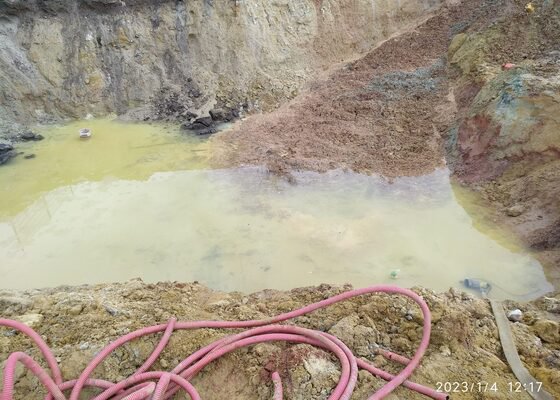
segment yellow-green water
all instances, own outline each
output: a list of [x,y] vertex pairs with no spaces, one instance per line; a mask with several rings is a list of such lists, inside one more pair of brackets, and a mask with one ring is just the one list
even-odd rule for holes
[[[107,119],[78,121],[62,126],[38,129],[45,137],[44,141],[21,144],[18,149],[28,154],[36,154],[36,159],[24,159],[23,155],[14,159],[0,170],[0,217],[13,215],[33,203],[41,194],[62,186],[66,186],[85,181],[98,181],[104,179],[148,179],[154,172],[205,168],[207,164],[208,142],[195,136],[182,134],[178,126],[169,124],[147,124],[125,123]],[[79,139],[79,129],[85,127],[91,128],[93,135],[90,139]]]
[[[176,130],[145,126],[143,136],[134,136],[139,126],[126,127],[128,140],[104,139],[95,133],[89,144],[73,140],[78,124],[55,133],[66,146],[64,152],[49,149],[58,160],[57,171],[83,170],[82,163],[87,163],[88,175],[61,173],[52,183],[48,171],[34,170],[47,181],[38,186],[13,181],[12,188],[36,200],[21,212],[14,206],[2,207],[4,218],[0,220],[0,287],[18,288],[119,281],[139,277],[151,282],[165,280],[190,281],[197,280],[216,289],[254,291],[266,288],[283,289],[323,283],[350,283],[358,287],[382,283],[393,283],[405,286],[420,285],[445,291],[465,278],[482,278],[498,286],[491,293],[496,298],[522,298],[535,297],[551,289],[538,262],[504,238],[488,237],[473,226],[473,220],[458,203],[446,171],[442,170],[423,177],[398,179],[390,184],[380,178],[336,171],[326,174],[298,173],[295,185],[272,177],[260,168],[217,170],[201,169],[210,150],[206,143],[178,136]],[[0,168],[0,180],[5,173],[16,177],[26,175],[32,180],[32,171],[21,160],[10,171]],[[82,146],[98,146],[98,157],[76,157],[74,150]],[[174,144],[148,147],[162,151],[133,150],[146,142]],[[38,145],[34,150],[39,162],[42,154]],[[118,148],[107,149],[108,155],[102,150],[110,144]],[[398,276],[395,281],[390,276],[394,270]]]

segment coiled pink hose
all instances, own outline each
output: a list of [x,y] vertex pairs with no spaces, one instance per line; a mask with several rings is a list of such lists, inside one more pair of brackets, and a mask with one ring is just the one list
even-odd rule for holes
[[[0,400],[12,400],[15,382],[14,373],[16,364],[20,362],[36,375],[48,392],[44,400],[79,400],[85,386],[96,387],[102,391],[92,400],[167,400],[181,390],[189,395],[192,400],[201,400],[200,396],[189,381],[208,364],[222,356],[239,348],[271,341],[283,341],[309,344],[332,352],[340,361],[341,375],[338,383],[331,393],[329,400],[349,400],[357,383],[358,368],[362,368],[388,382],[367,400],[383,399],[400,385],[437,400],[449,399],[447,395],[407,380],[419,364],[429,344],[431,328],[431,316],[428,306],[420,296],[410,290],[388,285],[380,285],[367,288],[349,291],[299,309],[264,320],[238,321],[204,321],[178,322],[173,319],[166,324],[144,328],[123,336],[103,349],[90,363],[76,380],[64,382],[60,370],[52,353],[44,341],[34,330],[19,322],[0,318],[0,325],[18,330],[30,337],[38,346],[51,369],[52,377],[27,355],[20,352],[13,353],[8,359],[4,371],[3,391]],[[421,308],[424,320],[422,340],[413,358],[409,359],[385,350],[378,353],[406,366],[396,377],[356,357],[342,341],[327,333],[279,323],[354,297],[375,292],[405,295],[415,301]],[[164,332],[162,339],[148,359],[132,376],[116,383],[90,378],[97,366],[117,348],[134,339],[159,332]],[[243,332],[220,339],[190,355],[170,372],[158,371],[147,372],[164,349],[175,330],[200,328],[223,329],[252,328]],[[283,400],[283,389],[280,375],[275,371],[271,376],[274,387],[273,400]],[[66,397],[63,392],[71,389],[70,397]]]

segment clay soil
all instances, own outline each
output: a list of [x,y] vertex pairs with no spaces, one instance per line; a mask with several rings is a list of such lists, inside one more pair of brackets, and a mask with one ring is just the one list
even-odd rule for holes
[[[4,317],[25,321],[44,337],[60,363],[65,379],[75,378],[98,351],[118,337],[142,327],[164,323],[174,316],[180,320],[241,320],[266,318],[324,299],[349,289],[349,287],[323,285],[284,292],[268,290],[250,295],[216,292],[198,284],[163,283],[149,284],[135,280],[120,284],[74,287],[22,292],[0,291],[0,314]],[[510,392],[508,383],[515,382],[502,353],[494,318],[487,302],[454,290],[440,295],[424,289],[415,289],[427,302],[432,312],[432,335],[428,352],[411,380],[437,388],[439,382],[467,382],[469,389],[452,394],[452,399],[531,399],[527,394]],[[338,380],[340,370],[338,362],[329,354],[305,345],[269,343],[234,352],[203,370],[193,381],[204,399],[268,400],[272,398],[271,371],[279,370],[286,388],[286,399],[326,399]],[[347,344],[356,355],[394,373],[401,367],[375,354],[376,347],[380,346],[410,357],[421,340],[422,322],[420,310],[406,298],[378,294],[362,296],[298,318],[287,323],[328,332],[337,336]],[[556,398],[560,398],[560,294],[527,304],[506,303],[506,308],[521,308],[524,313],[523,321],[511,325],[521,355],[527,367]],[[114,352],[95,372],[95,376],[111,380],[120,380],[132,374],[150,354],[161,336],[153,335],[132,342]],[[157,370],[170,370],[195,350],[233,331],[203,330],[175,332],[167,348],[153,368]],[[8,329],[0,329],[0,359],[5,360],[11,351],[25,351],[40,361],[40,354],[24,336]],[[43,392],[37,380],[22,368],[17,371],[16,399],[40,399]],[[358,386],[352,399],[365,399],[384,383],[361,370]],[[417,400],[425,398],[400,387],[389,399]]]
[[251,117],[217,139],[226,148],[216,161],[219,165],[265,164],[272,172],[287,174],[292,170],[311,170],[324,171],[336,168],[347,168],[359,172],[380,174],[387,177],[424,174],[444,165],[444,153],[443,138],[454,120],[456,110],[448,81],[445,57],[451,39],[464,21],[469,21],[473,25],[486,23],[497,14],[493,6],[483,1],[469,1],[459,6],[445,7],[421,25],[387,41],[358,61],[351,62],[322,80],[315,81],[298,97],[272,113]]

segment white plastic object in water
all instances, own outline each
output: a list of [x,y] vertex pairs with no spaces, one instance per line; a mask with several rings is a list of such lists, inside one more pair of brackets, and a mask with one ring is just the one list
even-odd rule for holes
[[84,139],[85,138],[90,138],[92,134],[90,129],[86,128],[82,128],[81,130],[80,128],[79,134],[80,138]]

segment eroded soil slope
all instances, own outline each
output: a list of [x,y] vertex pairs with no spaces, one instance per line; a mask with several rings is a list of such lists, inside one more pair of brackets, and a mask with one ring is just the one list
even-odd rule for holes
[[310,86],[306,93],[272,113],[250,118],[222,138],[226,145],[234,147],[236,151],[226,151],[225,164],[267,164],[272,171],[286,172],[292,169],[307,169],[323,171],[334,168],[349,168],[359,172],[378,173],[386,176],[417,175],[432,171],[444,165],[443,139],[454,122],[455,108],[448,79],[446,54],[453,35],[464,28],[465,20],[483,24],[494,18],[500,6],[492,2],[474,0],[444,7],[434,16],[419,26],[385,42],[365,57],[344,67]]
[[[59,360],[65,378],[75,377],[101,348],[122,335],[145,326],[162,323],[173,317],[183,320],[219,319],[234,320],[258,319],[273,316],[337,294],[350,288],[325,285],[286,292],[266,291],[248,295],[216,292],[197,284],[162,283],[149,286],[138,280],[120,284],[74,287],[21,293],[0,291],[0,315],[28,322],[45,338]],[[497,391],[454,393],[452,399],[529,399],[528,395],[510,393],[508,383],[515,382],[502,354],[495,322],[488,303],[457,291],[439,294],[423,289],[417,289],[431,307],[433,319],[431,344],[421,366],[413,376],[413,381],[436,387],[438,382],[496,383]],[[279,370],[286,388],[286,399],[326,399],[338,380],[339,365],[331,355],[304,345],[278,343],[259,345],[233,353],[204,369],[193,382],[204,399],[268,400],[273,397],[269,371]],[[421,338],[422,319],[420,311],[407,299],[385,295],[366,295],[288,322],[304,327],[330,332],[344,341],[356,355],[392,372],[398,371],[398,366],[373,353],[377,345],[411,357]],[[556,397],[560,397],[560,295],[525,304],[507,304],[508,308],[518,307],[525,313],[522,322],[511,325],[519,351],[528,368]],[[159,335],[138,340],[115,351],[94,375],[116,381],[132,374],[149,355],[159,340]],[[159,370],[170,370],[195,350],[226,334],[222,331],[206,329],[175,333],[168,347],[154,367]],[[24,350],[39,360],[39,354],[22,335],[0,328],[0,360],[5,360],[10,352]],[[39,383],[22,369],[18,371],[17,399],[41,399]],[[357,389],[352,399],[365,399],[383,383],[362,370]],[[419,400],[425,398],[404,389],[398,389],[391,399]],[[227,380],[227,385],[217,384]]]
[[[188,120],[192,112],[203,116],[215,105],[262,110],[272,109],[294,95],[317,69],[363,53],[407,23],[416,20],[440,5],[441,0],[381,0],[373,2],[369,0],[265,0],[259,1],[157,0],[12,0],[0,2],[0,137],[13,135],[23,125],[69,118],[85,118],[87,114],[102,116],[109,113],[124,114],[134,111],[131,116],[142,119],[171,116],[179,120]],[[151,109],[153,102],[173,105],[171,110]]]

